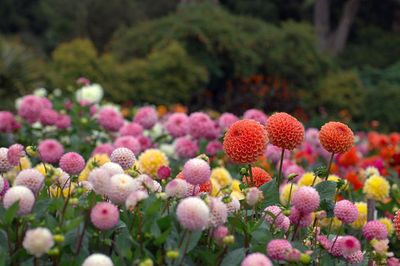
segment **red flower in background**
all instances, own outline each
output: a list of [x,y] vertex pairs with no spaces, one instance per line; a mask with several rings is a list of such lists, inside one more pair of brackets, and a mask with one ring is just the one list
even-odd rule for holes
[[345,167],[354,166],[358,163],[361,158],[357,151],[357,149],[355,146],[348,151],[342,154],[339,154],[337,158],[337,160],[338,164]]
[[363,187],[363,183],[359,180],[357,173],[353,172],[348,172],[345,178],[349,183],[351,183],[355,191],[356,191],[362,188]]

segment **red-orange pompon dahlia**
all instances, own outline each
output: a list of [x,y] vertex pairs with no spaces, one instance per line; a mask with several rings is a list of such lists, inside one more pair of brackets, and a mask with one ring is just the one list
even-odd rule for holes
[[254,120],[245,119],[233,123],[226,133],[225,135],[223,144],[224,150],[233,162],[240,163],[252,163],[256,161],[264,153],[268,140],[267,133],[264,126],[258,122]]
[[329,122],[321,127],[319,134],[319,140],[322,145],[328,152],[337,154],[346,152],[350,150],[353,146],[354,142],[354,135],[351,129],[346,125],[342,123],[338,122]]
[[297,119],[292,116],[288,114],[283,112],[279,112],[272,115],[268,118],[266,127],[270,141],[275,146],[289,150],[292,150],[298,146],[303,142],[305,134],[304,126]]
[[[252,172],[254,185],[255,187],[259,187],[268,182],[272,180],[270,174],[261,168],[259,167],[252,167]],[[248,185],[252,185],[250,184],[248,184],[247,181],[250,183],[251,183],[251,177],[249,176],[245,176],[242,178],[242,182]]]

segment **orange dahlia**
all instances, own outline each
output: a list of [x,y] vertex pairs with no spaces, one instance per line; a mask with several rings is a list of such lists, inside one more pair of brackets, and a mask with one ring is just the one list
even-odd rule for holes
[[351,129],[346,125],[342,123],[338,122],[329,122],[322,126],[319,135],[319,139],[322,145],[328,152],[337,154],[338,153],[343,153],[349,151],[353,147],[354,141],[354,135]]
[[266,127],[270,141],[274,145],[281,148],[292,150],[298,146],[303,142],[305,133],[303,125],[297,119],[290,115],[283,112],[273,114],[273,115],[268,118]]
[[[272,179],[269,173],[259,167],[252,167],[252,173],[254,185],[255,187],[259,187],[264,184],[268,182]],[[248,177],[244,176],[242,180],[242,182],[248,185],[249,185],[246,181],[251,182],[251,178],[249,175]]]
[[[199,192],[203,192],[210,193],[212,192],[212,184],[210,179],[204,183],[199,185]],[[182,170],[181,172],[179,172],[177,176],[176,177],[176,178],[185,180],[185,177]]]
[[400,239],[400,211],[397,211],[393,220],[393,222],[396,234],[399,239]]
[[228,130],[225,135],[223,144],[224,150],[229,157],[233,162],[240,163],[252,163],[256,161],[263,154],[268,141],[267,133],[264,126],[254,120],[244,119],[246,120],[240,120],[232,124]]

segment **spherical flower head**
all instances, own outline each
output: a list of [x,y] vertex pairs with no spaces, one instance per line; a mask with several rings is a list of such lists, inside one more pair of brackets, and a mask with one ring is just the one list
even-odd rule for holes
[[258,253],[253,253],[246,256],[244,260],[242,261],[241,266],[270,266],[274,265],[272,263],[264,254],[260,253],[256,252]]
[[12,169],[13,167],[8,160],[8,149],[6,148],[0,148],[0,173],[4,173]]
[[175,178],[168,183],[165,188],[165,191],[168,197],[172,197],[181,198],[185,197],[188,187],[187,188],[187,183],[185,180],[177,178]]
[[171,168],[168,166],[161,166],[157,171],[157,177],[160,179],[166,179],[171,176]]
[[374,175],[372,176],[371,176],[365,181],[363,191],[366,197],[366,198],[371,199],[378,201],[382,201],[388,197],[389,196],[390,186],[389,182],[383,177],[379,175]]
[[137,181],[136,183],[134,180],[131,176],[124,174],[119,174],[112,176],[110,179],[110,184],[109,188],[107,192],[107,196],[111,199],[110,200],[116,204],[121,204],[125,203],[126,200],[129,195],[134,191],[139,189],[140,185]]
[[81,155],[75,152],[68,152],[62,156],[59,162],[60,168],[67,173],[71,175],[76,175],[78,174],[84,169],[85,165],[85,161]]
[[218,241],[222,240],[225,236],[227,236],[229,232],[227,227],[222,225],[220,226],[219,226],[213,230],[213,238]]
[[101,170],[102,169],[106,170],[108,174],[110,177],[117,174],[124,174],[124,170],[123,169],[119,164],[112,162],[107,162],[101,166]]
[[218,122],[218,124],[222,131],[224,131],[228,129],[232,124],[239,120],[239,118],[233,114],[231,113],[224,113],[219,117]]
[[[252,167],[251,169],[253,178],[253,182],[255,187],[259,187],[268,182],[272,180],[272,178],[268,172],[259,167]],[[247,183],[251,183],[251,177],[249,176],[245,176],[242,178],[242,182],[249,185],[251,185]]]
[[301,253],[298,249],[292,248],[286,255],[285,261],[286,260],[288,262],[299,262],[301,257]]
[[393,222],[395,230],[397,237],[398,238],[400,239],[400,211],[397,211],[393,219]]
[[263,125],[265,125],[267,121],[267,116],[263,111],[256,109],[250,109],[246,111],[245,112],[243,115],[243,119],[251,119],[256,121]]
[[13,144],[8,148],[7,155],[7,159],[9,163],[13,166],[18,166],[19,162],[20,162],[20,158],[25,156],[26,155],[24,149],[24,147],[20,144]]
[[271,240],[267,245],[267,255],[271,258],[277,260],[284,260],[286,256],[287,253],[292,249],[292,245],[286,240],[282,239],[273,239],[275,240]]
[[100,125],[105,129],[109,131],[115,132],[117,131],[123,126],[124,122],[122,115],[112,107],[106,107],[102,108],[98,114],[98,115],[97,119]]
[[196,197],[189,197],[184,199],[178,204],[176,212],[177,217],[179,222],[182,227],[190,231],[202,230],[208,225],[210,216],[210,211],[207,205],[200,199]]
[[209,226],[214,228],[223,225],[227,220],[228,213],[227,212],[227,208],[226,206],[220,199],[216,198],[210,198],[209,205],[210,215]]
[[55,124],[57,128],[62,130],[71,127],[71,117],[68,115],[58,115],[58,118]]
[[331,241],[324,235],[318,235],[317,238],[317,240],[320,246],[326,250],[330,250],[332,245]]
[[[274,145],[270,144],[268,144],[265,150],[264,155],[267,159],[276,164],[280,162],[281,152],[282,154],[282,148],[280,148]],[[285,153],[284,154],[284,161],[289,160],[291,155],[287,152]]]
[[92,185],[95,192],[100,195],[105,195],[107,192],[109,188],[110,178],[109,172],[105,169],[103,167],[99,168],[96,168],[91,171],[88,177],[88,180]]
[[19,202],[19,209],[17,213],[19,216],[29,214],[32,210],[33,206],[35,202],[35,198],[33,192],[28,188],[24,186],[15,186],[8,189],[3,198],[3,204],[5,209],[7,209],[11,207],[14,203]]
[[24,237],[23,244],[24,249],[30,254],[33,255],[38,258],[49,251],[52,247],[54,244],[53,236],[50,231],[49,229],[40,227],[39,228],[31,229],[26,232]]
[[292,150],[298,146],[303,142],[305,133],[303,125],[294,117],[286,113],[276,113],[270,116],[267,121],[266,127],[270,141],[274,145],[283,149]]
[[152,147],[153,145],[152,139],[150,137],[141,135],[142,136],[137,137],[138,140],[141,146],[141,151],[144,151]]
[[134,122],[139,124],[145,129],[149,129],[153,127],[156,123],[158,119],[157,111],[156,111],[154,107],[150,106],[144,106],[139,109],[135,115],[133,120]]
[[231,201],[226,203],[225,204],[227,208],[228,214],[233,214],[240,210],[240,201],[236,198],[231,196]]
[[386,239],[388,236],[387,228],[386,228],[385,224],[382,223],[376,220],[372,220],[374,221],[370,221],[365,224],[362,230],[363,234],[364,237],[368,240],[376,239],[381,240]]
[[340,220],[344,223],[348,224],[352,223],[356,221],[358,217],[358,211],[356,206],[351,202],[347,200],[341,200],[336,203],[334,209],[334,215]]
[[92,209],[90,213],[90,217],[91,221],[96,228],[101,230],[103,231],[108,230],[113,228],[118,224],[119,220],[119,212],[118,207],[108,202],[98,202]]
[[348,263],[353,264],[359,264],[363,262],[364,258],[363,252],[360,250],[358,250],[350,255],[344,256],[345,259]]
[[350,150],[354,144],[354,135],[351,129],[346,125],[342,123],[338,122],[328,122],[322,126],[319,135],[319,139],[322,145],[328,152],[337,154],[339,153],[343,153]]
[[378,221],[384,224],[385,224],[386,227],[388,232],[388,236],[391,236],[393,234],[394,230],[394,225],[391,219],[384,217],[379,219],[378,220]]
[[113,262],[112,261],[108,256],[101,254],[93,254],[86,258],[82,265],[83,266],[114,266]]
[[206,147],[206,154],[210,156],[214,156],[215,155],[219,152],[223,151],[223,146],[221,142],[216,140],[213,140],[208,143]]
[[122,136],[130,136],[137,137],[143,134],[143,128],[140,124],[132,122],[133,123],[128,123],[122,126],[119,131],[121,137]]
[[175,140],[174,145],[176,153],[178,157],[188,159],[186,158],[191,158],[195,156],[199,150],[198,146],[197,141],[194,140],[188,137],[180,137]]
[[121,147],[122,148],[118,148],[113,151],[110,158],[113,163],[117,163],[118,164],[125,170],[130,168],[133,166],[136,159],[134,154],[130,149]]
[[369,166],[365,169],[364,173],[366,177],[369,177],[375,175],[380,175],[380,174],[379,170],[375,167],[371,166]]
[[43,109],[41,112],[39,120],[43,126],[51,126],[56,124],[59,118],[59,115],[55,110],[51,109]]
[[139,167],[142,172],[149,175],[153,177],[156,177],[158,169],[162,166],[168,166],[169,162],[167,156],[163,152],[158,149],[148,149],[140,155],[139,160]]
[[143,201],[144,199],[148,198],[149,195],[148,195],[147,191],[141,190],[136,190],[138,191],[133,191],[128,197],[126,200],[125,205],[128,210],[133,210],[139,202]]
[[21,127],[19,123],[16,121],[15,117],[11,112],[5,111],[0,111],[0,132],[5,133],[11,133],[15,131]]
[[139,141],[135,137],[129,136],[123,136],[118,138],[117,138],[114,143],[114,147],[117,148],[127,148],[131,150],[135,155],[137,155],[139,154],[141,150],[141,146]]
[[94,149],[91,155],[92,156],[93,156],[97,154],[105,154],[109,156],[111,156],[112,153],[114,149],[113,145],[109,143],[103,143],[105,144],[101,144]]
[[32,124],[38,121],[39,121],[41,113],[44,107],[43,103],[40,97],[38,97],[34,95],[28,95],[23,97],[20,103],[18,110],[18,115],[24,119],[29,123]]
[[64,153],[64,147],[57,140],[53,139],[48,139],[41,141],[38,146],[38,149],[39,155],[42,161],[46,163],[57,163],[60,159],[61,157]]
[[[285,206],[288,205],[289,197],[289,193],[292,197],[293,196],[293,194],[298,188],[299,187],[295,184],[287,183],[282,188],[280,194],[280,200],[281,204]],[[292,198],[290,199],[292,202]]]
[[302,213],[305,214],[310,213],[314,211],[319,207],[320,201],[320,197],[318,193],[315,189],[316,188],[304,186],[296,190],[293,194],[293,198],[292,202],[294,206],[298,210]]
[[175,138],[184,136],[188,134],[189,128],[189,118],[186,114],[182,113],[175,113],[168,117],[168,119],[165,124],[165,128],[170,135]]
[[197,158],[193,158],[186,162],[183,168],[183,175],[184,175],[187,182],[193,185],[198,185],[202,184],[206,182],[210,179],[211,174],[211,170],[209,164],[205,161],[201,159]]
[[279,225],[283,223],[286,216],[283,213],[280,207],[275,205],[271,205],[273,206],[268,206],[268,207],[264,209],[265,215],[265,221],[270,224],[273,225]]
[[361,250],[361,245],[359,240],[353,236],[349,235],[345,236],[344,236],[335,244],[339,245],[339,247],[341,250],[341,254],[344,256],[349,256],[357,251]]
[[356,229],[360,229],[366,224],[367,220],[367,204],[364,202],[358,202],[354,204],[356,207],[358,212],[358,216],[356,220],[351,224],[352,227]]
[[207,114],[200,112],[195,112],[190,115],[189,120],[189,133],[192,137],[197,139],[204,138],[208,135],[210,131],[213,131],[215,126],[213,121],[212,120]]
[[253,206],[257,204],[263,197],[263,193],[256,187],[252,187],[248,189],[246,193],[246,202],[249,206]]
[[83,77],[82,77],[77,80],[78,85],[80,84],[84,85],[83,87],[76,91],[76,97],[77,101],[81,102],[84,101],[88,103],[89,104],[99,103],[103,97],[104,91],[103,93],[103,88],[98,84],[90,84],[89,80]]
[[15,183],[13,183],[17,186],[24,186],[30,189],[34,194],[38,193],[41,188],[42,188],[44,180],[44,176],[38,171],[35,169],[25,169],[18,173],[18,174],[15,179]]
[[332,241],[332,244],[329,250],[328,251],[331,255],[335,257],[339,257],[343,255],[342,253],[342,249],[340,245],[339,244],[343,236],[338,236],[336,240],[336,242]]
[[[6,185],[6,179],[1,176],[0,177],[0,193],[2,193]],[[1,194],[0,197],[2,196]]]
[[394,257],[389,257],[391,258],[388,258],[386,262],[387,264],[387,266],[399,266],[400,264],[400,260],[398,258]]
[[0,199],[2,198],[10,187],[8,180],[2,177],[1,176],[2,181],[0,181],[2,184],[2,189],[0,191]]
[[268,141],[267,133],[264,126],[257,122],[253,120],[240,120],[231,125],[225,135],[223,144],[224,150],[232,161],[236,163],[252,163],[256,161],[263,154]]
[[300,227],[307,227],[311,225],[313,220],[312,215],[312,213],[302,213],[294,207],[292,207],[289,218],[291,222],[291,224],[297,225]]
[[226,168],[222,167],[215,167],[217,168],[213,168],[211,172],[211,179],[212,179],[216,180],[218,184],[222,187],[228,186],[232,184],[232,178],[229,172]]

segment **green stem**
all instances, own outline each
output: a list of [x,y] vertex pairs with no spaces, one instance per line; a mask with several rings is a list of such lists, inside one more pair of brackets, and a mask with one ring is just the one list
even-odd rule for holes
[[248,164],[248,170],[250,177],[251,186],[254,186],[253,174],[252,173],[252,168],[251,164]]
[[289,208],[290,204],[292,191],[293,187],[293,182],[291,182],[289,193],[287,205],[286,207]]
[[278,173],[277,181],[278,189],[281,183],[281,178],[282,172],[283,162],[285,149],[283,147],[282,150],[280,160],[279,172]]
[[333,249],[336,242],[344,226],[344,223],[342,223],[335,238],[334,242],[333,242],[331,247],[330,249],[332,252],[332,248]]
[[330,158],[328,166],[327,171],[326,179],[324,180],[327,180],[330,174],[330,170],[333,162],[334,154],[335,153],[332,153]]
[[187,252],[190,242],[191,236],[191,232],[189,231],[186,244],[184,248],[184,249],[181,260],[179,265],[183,265],[183,262]]

